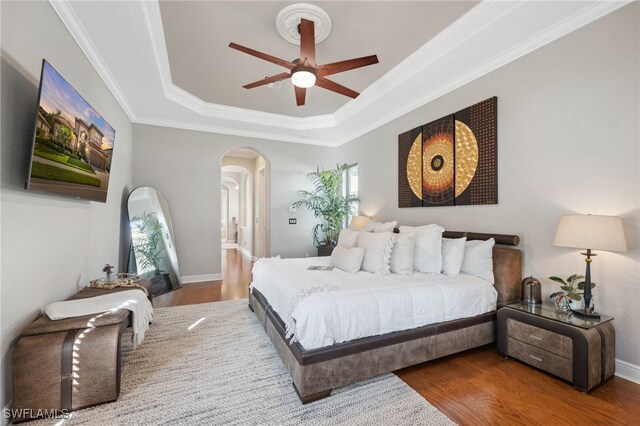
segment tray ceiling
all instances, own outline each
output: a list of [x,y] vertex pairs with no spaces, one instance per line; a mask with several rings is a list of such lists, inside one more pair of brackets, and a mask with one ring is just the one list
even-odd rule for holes
[[[291,81],[286,79],[278,89],[266,87],[247,90],[242,85],[285,71],[282,67],[257,59],[229,48],[229,43],[234,42],[286,60],[298,58],[299,47],[285,40],[278,34],[275,23],[279,11],[290,2],[274,1],[246,2],[234,1],[184,2],[162,1],[160,7],[172,81],[177,86],[206,102],[299,117],[332,114],[351,99],[316,87],[308,90],[306,106],[297,107]],[[331,79],[356,91],[361,92],[474,6],[475,2],[337,2],[313,2],[326,11],[332,19],[332,31],[328,38],[316,46],[316,54],[320,64],[376,54],[380,60],[379,64],[334,75]]]
[[[132,122],[241,136],[329,146],[343,144],[539,48],[627,4],[630,0],[610,1],[481,1],[474,6],[471,2],[312,2],[326,9],[333,21],[332,34],[316,48],[321,63],[378,53],[381,64],[336,75],[335,80],[362,92],[355,100],[317,89],[308,94],[306,107],[296,107],[290,83],[286,81],[278,90],[266,88],[244,90],[241,86],[280,69],[226,47],[232,41],[287,59],[294,59],[297,47],[279,37],[274,24],[278,11],[292,2],[102,1],[49,1]],[[63,73],[68,64],[52,64]],[[462,107],[479,100],[469,99]]]

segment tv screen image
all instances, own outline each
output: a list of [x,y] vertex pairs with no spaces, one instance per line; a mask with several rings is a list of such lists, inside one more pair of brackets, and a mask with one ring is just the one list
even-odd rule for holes
[[114,129],[47,61],[43,60],[30,171],[26,187],[30,190],[48,192],[71,197],[106,203],[115,135]]

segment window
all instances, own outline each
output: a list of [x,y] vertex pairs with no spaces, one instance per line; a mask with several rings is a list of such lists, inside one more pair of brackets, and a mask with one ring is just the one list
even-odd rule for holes
[[[343,173],[343,196],[351,195],[358,196],[358,163],[347,165]],[[357,216],[359,212],[359,203],[355,202],[350,205],[351,216]],[[349,224],[350,218],[346,218],[345,227]]]

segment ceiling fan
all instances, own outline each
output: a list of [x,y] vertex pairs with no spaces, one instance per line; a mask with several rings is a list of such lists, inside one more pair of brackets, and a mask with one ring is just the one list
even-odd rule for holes
[[288,61],[230,42],[229,47],[286,68],[290,70],[243,86],[246,90],[291,78],[294,86],[297,106],[305,105],[306,89],[314,85],[355,99],[359,93],[326,78],[326,76],[378,63],[378,57],[374,55],[321,65],[316,64],[315,49],[315,28],[314,21],[302,18],[298,28],[300,35],[300,57],[292,61]]

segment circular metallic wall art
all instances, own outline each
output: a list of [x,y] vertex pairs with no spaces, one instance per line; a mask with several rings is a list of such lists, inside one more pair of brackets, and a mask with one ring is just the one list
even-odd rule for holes
[[438,204],[449,201],[453,198],[452,188],[454,183],[454,159],[453,138],[451,134],[443,133],[435,133],[424,142],[423,147],[422,170],[423,168],[423,199],[429,202]]
[[414,195],[420,199],[422,199],[422,168],[421,159],[422,137],[422,132],[415,139],[411,147],[407,160],[407,177],[411,189]]
[[472,130],[465,124],[456,120],[455,124],[456,130],[455,138],[456,140],[456,170],[455,193],[456,197],[463,193],[475,176],[478,165],[479,154],[478,149],[478,144],[475,136]]

